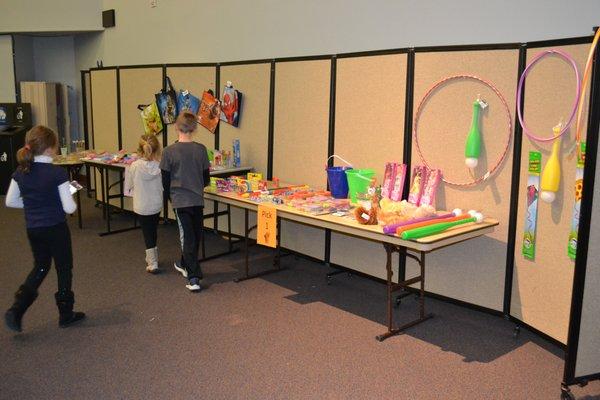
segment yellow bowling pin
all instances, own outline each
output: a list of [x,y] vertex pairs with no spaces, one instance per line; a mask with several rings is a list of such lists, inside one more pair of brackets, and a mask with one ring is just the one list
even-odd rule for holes
[[[540,186],[541,190],[541,199],[547,203],[552,203],[556,197],[556,193],[559,189],[561,169],[559,156],[561,144],[561,138],[556,138],[553,143],[552,152],[543,170],[541,177],[541,182]],[[554,136],[558,136],[562,127],[562,123],[553,128]]]

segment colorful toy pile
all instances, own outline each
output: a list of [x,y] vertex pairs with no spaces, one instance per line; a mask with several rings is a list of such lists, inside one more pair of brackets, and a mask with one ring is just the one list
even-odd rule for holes
[[100,152],[96,153],[91,150],[86,156],[81,158],[83,160],[91,160],[101,162],[108,164],[121,164],[130,165],[140,157],[135,153],[129,153],[125,150],[121,150],[117,153]]
[[306,185],[280,187],[278,180],[266,181],[260,173],[248,173],[246,177],[234,176],[224,179],[211,177],[211,189],[217,192],[230,192],[254,202],[282,205],[313,215],[333,214],[337,216],[354,219],[359,223],[365,225],[380,225],[384,234],[397,235],[409,241],[441,232],[456,225],[473,222],[480,222],[484,219],[481,214],[474,211],[464,214],[459,208],[452,213],[437,214],[434,205],[436,192],[441,180],[441,170],[431,170],[425,166],[416,166],[413,170],[411,189],[407,200],[401,200],[406,172],[406,165],[390,161],[386,166],[383,185],[378,186],[376,178],[372,178],[364,193],[356,193],[357,204],[353,204],[349,198],[334,198],[331,192],[312,188]]

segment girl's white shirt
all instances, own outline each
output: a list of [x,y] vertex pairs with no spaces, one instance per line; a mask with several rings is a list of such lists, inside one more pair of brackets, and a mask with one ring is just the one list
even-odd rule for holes
[[[77,208],[77,206],[70,191],[70,182],[68,181],[61,184],[57,187],[63,209],[67,214],[71,214],[75,212]],[[5,201],[6,206],[12,208],[23,208],[24,206],[23,201],[18,184],[13,178],[11,180]],[[53,161],[52,157],[45,155],[39,155],[34,157],[34,162],[45,163],[52,163]]]

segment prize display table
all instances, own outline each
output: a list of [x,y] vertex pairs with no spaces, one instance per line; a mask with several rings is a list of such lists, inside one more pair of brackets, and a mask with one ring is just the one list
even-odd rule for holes
[[[281,270],[281,251],[280,244],[281,234],[280,223],[282,219],[304,224],[313,227],[329,230],[382,244],[387,256],[386,262],[387,282],[387,332],[377,336],[377,340],[382,341],[432,317],[432,314],[425,313],[425,282],[426,254],[446,247],[488,234],[493,232],[499,222],[490,218],[485,218],[482,223],[459,225],[439,234],[429,236],[415,240],[404,240],[399,237],[384,234],[380,225],[360,225],[354,218],[334,216],[330,214],[322,215],[314,215],[303,212],[284,205],[268,204],[277,210],[277,242],[274,268],[257,274],[250,274],[248,251],[249,241],[249,233],[256,227],[249,227],[249,211],[256,212],[260,203],[243,198],[234,193],[218,193],[208,187],[205,191],[205,199],[244,209],[245,219],[244,239],[245,263],[245,275],[236,281],[254,278],[269,273]],[[419,318],[398,327],[394,326],[394,319],[393,308],[395,301],[393,297],[395,292],[404,289],[416,283],[420,284],[419,291]],[[392,257],[394,253],[404,254],[409,258],[414,260],[420,265],[420,272],[418,276],[397,282],[393,281]],[[404,291],[399,297],[405,297],[410,292]]]
[[[103,206],[103,219],[105,220],[106,230],[98,234],[101,236],[111,235],[128,231],[139,228],[137,224],[137,219],[134,214],[133,226],[126,228],[116,230],[111,228],[111,213],[110,200],[115,199],[119,199],[120,203],[118,208],[121,212],[125,211],[124,206],[124,196],[123,191],[124,175],[127,165],[122,163],[106,163],[102,161],[82,159],[81,162],[88,167],[96,169],[100,176],[101,198],[100,200]],[[239,167],[215,170],[210,172],[210,177],[224,177],[251,172],[254,167],[248,166]],[[212,218],[216,221],[219,215],[226,215],[227,212],[220,212],[215,202],[215,209],[213,213],[203,217],[206,218]],[[109,174],[111,171],[119,173],[118,179],[111,184],[109,178]],[[163,211],[165,220],[168,218],[168,209],[166,203]],[[119,189],[116,193],[110,194],[111,189],[118,185]],[[215,222],[215,230],[217,226],[217,222]]]
[[[79,160],[70,160],[55,160],[53,163],[54,165],[62,167],[66,169],[69,177],[70,181],[76,180],[80,172],[82,167],[85,165],[83,161]],[[76,192],[77,209],[78,227],[82,230],[82,216],[80,195],[80,191]]]

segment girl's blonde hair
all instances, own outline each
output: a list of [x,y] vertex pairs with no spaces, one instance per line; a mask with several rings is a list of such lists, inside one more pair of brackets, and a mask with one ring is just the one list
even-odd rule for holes
[[142,135],[139,141],[138,148],[138,154],[142,157],[149,161],[159,161],[161,157],[162,148],[156,136],[152,135]]
[[18,168],[21,172],[28,173],[35,156],[41,155],[45,153],[48,148],[58,148],[58,138],[55,132],[46,126],[38,125],[30,129],[25,136],[25,143],[23,147],[18,150],[16,155],[18,164]]

